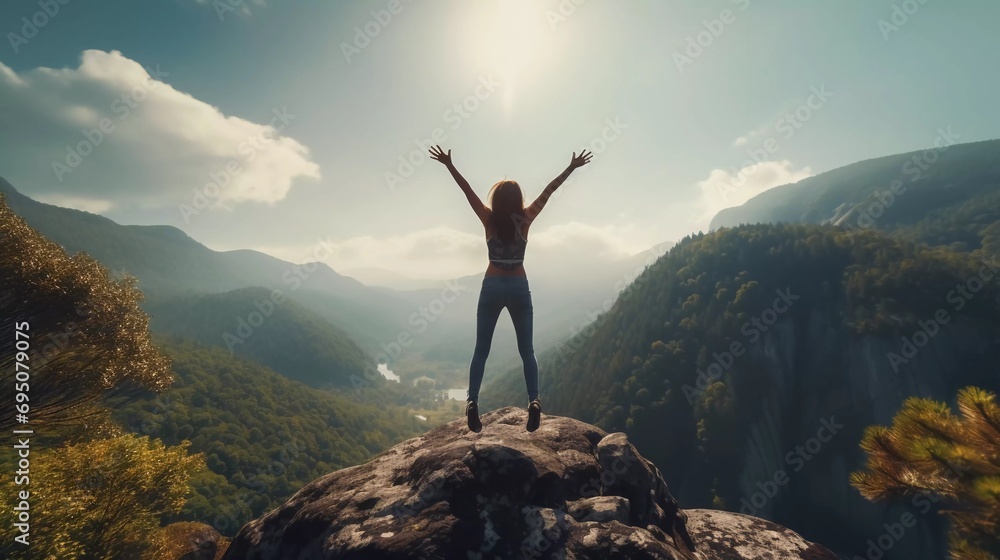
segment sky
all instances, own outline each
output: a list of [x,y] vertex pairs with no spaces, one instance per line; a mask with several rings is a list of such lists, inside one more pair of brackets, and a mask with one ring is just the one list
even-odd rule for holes
[[481,225],[445,168],[425,155],[431,142],[451,150],[456,165],[482,198],[499,179],[516,179],[530,202],[585,147],[595,155],[561,187],[532,227],[525,269],[601,264],[707,228],[712,216],[765,190],[861,160],[930,147],[941,130],[949,128],[964,142],[1000,138],[1000,112],[997,108],[1000,3],[987,0],[848,0],[824,3],[789,0],[686,0],[602,2],[595,0],[492,0],[479,2],[400,0],[345,2],[254,0],[6,0],[0,7],[0,176],[36,200],[96,212],[123,224],[171,224],[214,250],[255,249],[294,262],[321,260],[344,273],[377,267],[414,278],[445,278],[484,271],[487,253]]

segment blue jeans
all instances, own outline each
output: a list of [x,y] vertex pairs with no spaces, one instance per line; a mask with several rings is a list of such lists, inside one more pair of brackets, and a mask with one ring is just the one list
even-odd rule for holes
[[500,314],[504,307],[508,309],[515,330],[518,350],[522,360],[529,401],[538,398],[538,370],[532,343],[533,309],[527,277],[494,275],[484,277],[477,309],[477,335],[475,349],[470,368],[468,399],[478,401],[486,362],[491,346],[493,334]]

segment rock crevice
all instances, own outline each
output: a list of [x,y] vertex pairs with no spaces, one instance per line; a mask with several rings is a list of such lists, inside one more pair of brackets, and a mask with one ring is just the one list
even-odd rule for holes
[[565,417],[543,416],[542,428],[530,434],[524,430],[526,411],[509,407],[483,415],[483,432],[472,434],[460,419],[394,446],[368,463],[330,473],[305,486],[283,505],[243,527],[228,549],[224,559],[270,560],[283,559],[463,559],[550,559],[581,560],[619,558],[639,560],[742,559],[755,558],[837,560],[830,552],[773,523],[739,514],[701,510],[682,510],[667,488],[658,468],[639,454],[623,433],[608,434],[593,426]]

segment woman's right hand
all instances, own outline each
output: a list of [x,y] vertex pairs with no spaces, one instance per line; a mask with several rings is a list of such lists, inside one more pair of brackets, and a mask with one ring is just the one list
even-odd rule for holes
[[575,169],[583,166],[590,162],[590,160],[592,157],[592,152],[589,153],[585,150],[583,150],[578,157],[574,151],[571,161],[570,166],[571,169]]
[[436,160],[448,166],[452,166],[451,153],[450,149],[445,153],[438,144],[429,150],[431,158]]

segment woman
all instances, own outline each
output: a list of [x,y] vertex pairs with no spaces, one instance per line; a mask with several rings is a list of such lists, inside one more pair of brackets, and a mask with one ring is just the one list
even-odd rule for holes
[[554,191],[569,177],[573,170],[588,163],[593,155],[585,150],[578,156],[574,152],[569,166],[549,184],[530,206],[526,207],[520,186],[514,181],[503,180],[495,184],[489,192],[490,207],[486,207],[452,163],[450,149],[446,154],[438,145],[430,150],[431,158],[444,164],[465,194],[470,204],[484,226],[488,250],[489,264],[484,276],[477,311],[477,338],[471,365],[466,411],[469,430],[479,433],[482,428],[477,403],[485,366],[497,320],[504,306],[509,311],[515,330],[519,353],[522,359],[529,401],[527,429],[531,433],[539,427],[541,406],[538,396],[538,371],[532,343],[533,310],[528,282],[523,265],[528,229]]

